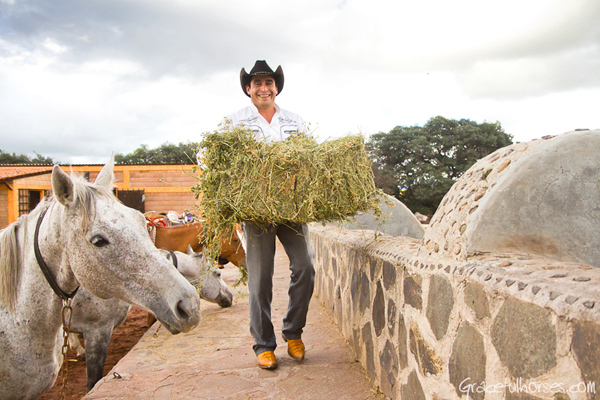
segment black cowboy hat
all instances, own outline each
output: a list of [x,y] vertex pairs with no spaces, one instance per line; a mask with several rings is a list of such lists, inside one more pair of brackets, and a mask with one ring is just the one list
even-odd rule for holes
[[278,90],[278,95],[282,91],[284,83],[284,77],[283,72],[281,66],[278,66],[275,72],[272,70],[264,60],[257,60],[254,66],[251,70],[250,73],[246,73],[244,68],[241,69],[240,76],[240,80],[242,89],[245,94],[250,97],[246,90],[246,86],[250,86],[250,83],[253,77],[263,75],[268,75],[273,76],[276,86]]

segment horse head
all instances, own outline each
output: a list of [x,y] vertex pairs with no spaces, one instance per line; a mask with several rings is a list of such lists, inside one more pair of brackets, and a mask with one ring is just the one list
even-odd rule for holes
[[198,288],[198,292],[201,298],[210,302],[219,304],[222,307],[229,307],[232,305],[233,295],[222,278],[220,270],[214,267],[213,263],[209,260],[204,258],[202,253],[196,253],[191,246],[188,246],[187,252],[183,253],[178,251],[174,252],[177,262],[176,268],[185,278]]
[[92,184],[71,177],[55,166],[52,173],[52,187],[55,198],[60,205],[56,210],[50,210],[49,214],[56,214],[49,223],[58,229],[62,246],[50,246],[49,242],[58,239],[47,234],[44,241],[48,258],[58,262],[65,259],[76,280],[91,293],[100,298],[116,298],[151,311],[171,333],[186,332],[200,322],[200,303],[197,293],[188,281],[181,276],[153,244],[147,233],[145,218],[141,213],[120,203],[112,193],[114,177],[112,156]]
[[241,266],[246,267],[246,255],[242,232],[238,225],[233,229],[229,237],[224,236],[221,240],[219,263],[223,263],[224,259],[239,267]]

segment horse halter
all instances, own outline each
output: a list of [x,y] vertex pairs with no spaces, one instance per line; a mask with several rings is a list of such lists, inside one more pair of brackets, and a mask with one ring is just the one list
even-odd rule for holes
[[36,224],[34,235],[34,251],[37,262],[39,266],[47,281],[57,296],[59,296],[63,301],[67,301],[73,298],[79,289],[79,285],[72,293],[67,293],[62,290],[59,286],[47,265],[43,259],[40,251],[38,242],[39,230],[43,219],[48,209],[47,207],[40,215]]
[[62,334],[63,338],[62,352],[64,369],[61,365],[63,381],[60,391],[61,398],[66,398],[67,388],[68,365],[67,360],[68,342],[68,338],[71,329],[72,307],[72,300],[80,286],[78,285],[76,289],[70,293],[64,292],[59,286],[43,258],[40,251],[38,240],[40,227],[48,208],[46,208],[40,215],[37,221],[34,236],[34,251],[37,262],[48,283],[56,295],[62,299],[61,319],[63,330]]
[[175,268],[177,269],[178,265],[178,261],[176,255],[173,251],[169,250],[167,250],[169,253],[171,257],[171,260]]

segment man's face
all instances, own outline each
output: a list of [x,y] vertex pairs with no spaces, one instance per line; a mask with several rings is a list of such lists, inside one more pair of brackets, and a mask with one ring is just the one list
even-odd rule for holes
[[254,105],[260,109],[267,109],[274,106],[275,97],[278,93],[274,78],[271,76],[259,76],[253,78],[249,86],[246,86],[247,93],[249,94]]

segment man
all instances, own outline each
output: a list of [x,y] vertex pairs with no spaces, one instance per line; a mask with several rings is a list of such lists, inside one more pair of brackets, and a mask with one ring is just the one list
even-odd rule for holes
[[[243,227],[246,243],[246,252],[250,313],[250,331],[255,341],[253,348],[257,357],[258,367],[265,369],[277,369],[277,362],[274,352],[277,343],[271,318],[272,282],[276,244],[276,237],[280,240],[290,260],[291,279],[289,289],[289,300],[288,309],[283,321],[282,336],[288,345],[288,353],[294,360],[303,361],[305,353],[305,348],[301,338],[314,286],[314,269],[311,255],[312,249],[309,239],[308,227],[303,224],[285,224],[273,226],[261,226],[245,221]],[[250,97],[252,104],[228,116],[224,123],[226,128],[242,125],[253,130],[258,138],[275,141],[286,140],[289,136],[306,130],[305,123],[299,115],[280,108],[275,102],[275,97],[283,90],[284,78],[281,65],[274,72],[264,60],[258,60],[248,74],[243,67],[240,74],[241,86],[245,94]]]

